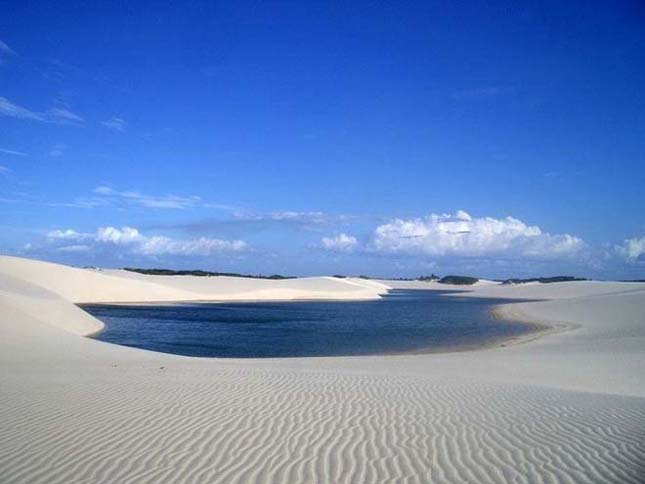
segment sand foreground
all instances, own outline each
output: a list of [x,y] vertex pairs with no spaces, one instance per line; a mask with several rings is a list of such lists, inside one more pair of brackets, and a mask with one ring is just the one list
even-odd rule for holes
[[[379,482],[430,483],[578,483],[645,482],[645,284],[588,282],[517,286],[481,284],[462,295],[468,297],[498,297],[541,300],[500,306],[499,312],[529,321],[551,324],[556,330],[527,342],[484,350],[428,355],[250,360],[189,358],[122,347],[83,337],[101,330],[103,324],[72,304],[76,302],[277,299],[376,299],[390,286],[415,287],[415,284],[322,278],[285,281],[240,280],[235,278],[155,278],[117,271],[84,270],[10,257],[0,257],[0,483],[370,483]],[[427,282],[416,287],[446,289]]]

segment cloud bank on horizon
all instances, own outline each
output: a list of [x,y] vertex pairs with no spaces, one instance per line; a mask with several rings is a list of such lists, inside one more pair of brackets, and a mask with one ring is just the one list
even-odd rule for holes
[[[421,275],[424,267],[437,268],[461,267],[489,274],[496,268],[510,267],[513,274],[522,274],[522,263],[531,268],[547,268],[565,262],[582,273],[604,267],[602,263],[619,263],[638,268],[645,260],[645,236],[628,239],[610,249],[589,246],[579,237],[569,234],[551,234],[511,216],[501,218],[473,216],[464,210],[458,210],[453,214],[437,214],[407,219],[395,218],[368,228],[368,232],[363,238],[344,232],[322,236],[317,243],[302,246],[312,258],[321,251],[335,257],[350,258],[359,263],[372,259],[393,261],[395,269],[377,274],[410,276],[409,267],[415,267],[415,275]],[[200,236],[191,238],[170,236],[163,234],[146,234],[134,227],[101,226],[89,232],[69,228],[50,230],[39,239],[28,243],[22,255],[44,255],[55,259],[62,256],[78,261],[96,260],[96,256],[109,263],[134,258],[144,264],[164,262],[182,266],[188,262],[194,266],[201,264],[205,267],[214,262],[221,264],[222,258],[238,255],[265,257],[289,257],[288,250],[281,252],[276,248],[237,238]],[[272,212],[267,215],[234,213],[227,223],[245,225],[251,220],[277,222],[273,229],[280,233],[287,227],[301,234],[313,236],[335,227],[349,229],[356,226],[358,217],[334,216],[315,211],[311,212]],[[201,200],[197,197],[146,197],[142,207],[157,211],[175,207],[156,201],[179,200],[179,209],[186,201]],[[97,190],[106,194],[134,198],[139,205],[141,194],[133,191],[120,192],[111,190]],[[408,265],[401,265],[400,260],[408,260]],[[280,225],[285,221],[296,225]],[[265,230],[255,227],[258,232]]]
[[226,240],[202,237],[196,239],[176,240],[169,237],[160,235],[148,236],[143,235],[138,229],[126,226],[119,228],[109,226],[99,228],[93,233],[83,233],[72,229],[54,230],[47,233],[47,239],[52,242],[51,250],[65,252],[115,251],[122,255],[132,254],[146,256],[161,256],[168,255],[191,256],[200,256],[204,257],[227,252],[240,252],[248,250],[248,244],[240,240]]

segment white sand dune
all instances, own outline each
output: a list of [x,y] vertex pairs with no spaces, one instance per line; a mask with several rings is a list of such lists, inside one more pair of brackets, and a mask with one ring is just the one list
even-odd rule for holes
[[164,276],[151,276],[120,270],[105,270],[81,269],[32,260],[3,256],[0,260],[0,268],[4,274],[27,281],[52,291],[75,303],[91,302],[96,303],[115,302],[119,303],[209,300],[285,300],[308,299],[375,299],[388,290],[386,285],[359,279],[342,279],[327,277],[274,280],[228,277]]
[[386,287],[356,280],[317,278],[300,281],[271,281],[150,277],[111,271],[86,271],[33,261],[1,257],[0,270],[0,482],[13,484],[96,483],[345,483],[397,482],[412,483],[579,483],[644,482],[645,464],[645,285],[591,282],[522,286],[479,285],[459,295],[548,300],[502,305],[501,312],[533,322],[549,322],[564,329],[524,343],[476,351],[427,355],[255,360],[200,359],[161,354],[107,344],[78,335],[96,332],[103,325],[71,303],[81,301],[169,301],[175,299],[331,298],[376,298]]

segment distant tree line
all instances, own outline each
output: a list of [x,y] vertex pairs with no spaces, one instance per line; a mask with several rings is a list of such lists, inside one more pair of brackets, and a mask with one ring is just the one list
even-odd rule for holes
[[429,276],[421,276],[417,278],[418,281],[422,281],[426,282],[437,281],[441,278],[433,273]]
[[[393,281],[414,281],[431,282],[435,281],[442,284],[463,285],[471,285],[479,281],[479,279],[472,277],[465,276],[449,275],[441,278],[433,273],[429,276],[420,276],[416,278],[384,278]],[[369,280],[374,278],[364,275],[359,275],[358,278]],[[337,275],[332,276],[338,278],[346,278],[347,276],[337,274]]]
[[[218,276],[276,280],[293,279],[296,277],[290,276],[285,276],[278,274],[268,275],[257,275],[243,274],[231,272],[221,272],[198,270],[176,270],[156,268],[147,269],[143,268],[138,268],[126,267],[122,270],[148,275],[185,276],[211,277]],[[472,285],[480,280],[477,278],[468,276],[450,275],[442,277],[438,276],[433,273],[429,276],[420,276],[415,279],[411,278],[389,278],[389,280],[433,282],[435,281],[441,284],[460,285]],[[520,278],[512,278],[500,281],[501,283],[506,285],[527,283],[531,282],[548,283],[579,281],[584,281],[589,279],[570,276],[554,276],[552,277]],[[335,274],[333,277],[342,279],[349,276],[339,274]],[[368,280],[374,278],[364,275],[358,275],[359,278]],[[625,282],[645,282],[645,280],[622,281]]]
[[292,279],[296,277],[284,276],[276,274],[267,276],[263,275],[253,275],[228,272],[216,272],[200,270],[176,270],[152,268],[153,269],[136,268],[126,267],[122,270],[148,275],[182,276],[189,276],[208,277],[219,276],[234,277],[258,279],[269,279],[273,280]]
[[585,281],[589,279],[583,278],[579,278],[572,276],[555,276],[553,277],[543,277],[520,279],[522,278],[515,278],[509,279],[502,281],[502,284],[519,284],[532,282],[547,283],[565,282],[580,281]]

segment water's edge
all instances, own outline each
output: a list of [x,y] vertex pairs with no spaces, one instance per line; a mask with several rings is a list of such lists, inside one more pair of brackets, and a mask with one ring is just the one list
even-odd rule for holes
[[[432,291],[401,291],[378,301],[379,307],[352,301],[282,301],[274,303],[266,301],[248,302],[166,303],[162,305],[82,304],[78,306],[103,322],[106,328],[91,337],[106,342],[149,350],[196,357],[235,358],[287,358],[368,356],[383,355],[412,355],[483,350],[521,344],[562,329],[546,322],[531,320],[510,309],[522,301],[493,299],[451,298]],[[217,349],[223,343],[215,336],[210,342],[214,347],[201,346],[202,340],[182,340],[186,320],[181,319],[182,310],[189,315],[198,314],[213,308],[220,308],[228,311],[255,314],[259,309],[260,325],[253,318],[214,320],[197,318],[191,325],[201,326],[207,337],[214,327],[222,337],[230,337],[229,333],[247,332],[251,326],[249,346],[243,346],[244,338],[236,340],[231,348]],[[345,338],[343,331],[360,346],[362,337],[372,338],[372,331],[384,331],[386,338],[378,334],[364,348],[338,349],[334,347],[333,338],[338,337],[335,324],[341,329],[340,338]],[[291,337],[293,346],[290,353],[287,347],[280,348],[276,354],[263,352],[264,337],[277,338],[266,330],[275,326],[278,338],[282,332],[288,346]],[[145,341],[150,334],[157,337],[169,321],[179,328],[168,332],[169,337],[178,337],[175,347],[167,341]],[[320,344],[312,335],[308,325],[306,333],[302,331],[303,322],[307,324],[319,325],[328,331],[322,338],[332,342]],[[120,311],[127,313],[124,318],[126,329],[121,328],[121,336],[114,334],[113,314]],[[473,333],[464,340],[456,331],[458,325],[450,327],[451,317],[459,324],[464,324],[466,332]],[[171,317],[162,316],[154,327],[155,317],[146,316],[146,309],[152,313],[171,309]],[[293,309],[314,312],[302,321],[288,312]],[[455,299],[470,300],[456,305],[457,317],[452,316],[449,301]],[[436,315],[427,315],[423,310],[434,309],[435,302],[443,312]],[[428,338],[428,344],[419,344],[418,340],[410,341],[418,332],[421,338]],[[418,323],[418,317],[426,319],[439,318],[442,322]],[[378,314],[389,310],[395,312],[384,319]],[[394,340],[393,347],[387,348],[387,338]],[[398,328],[396,319],[408,319]],[[315,342],[311,354],[305,345]],[[406,324],[412,328],[411,335],[406,335]],[[254,354],[253,343],[262,343]],[[410,319],[410,313],[416,312],[422,315]],[[204,334],[193,333],[192,337],[203,338]],[[484,321],[472,323],[473,316]],[[269,320],[277,314],[281,317],[273,321]],[[331,352],[325,355],[326,344]],[[192,344],[198,351],[187,348]],[[400,328],[401,333],[391,334]],[[173,315],[173,308],[180,316]],[[373,328],[370,317],[375,319]],[[252,333],[254,323],[257,331]],[[322,313],[323,319],[316,319]],[[358,318],[358,324],[351,321]],[[128,313],[131,309],[135,317]],[[345,318],[345,312],[351,313]]]

